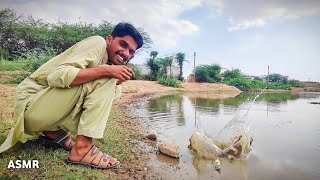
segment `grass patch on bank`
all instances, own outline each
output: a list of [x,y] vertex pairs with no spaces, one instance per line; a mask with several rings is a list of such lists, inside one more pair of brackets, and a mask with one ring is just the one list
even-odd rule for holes
[[20,74],[9,79],[3,82],[6,84],[18,84],[31,75],[31,73],[27,72],[22,72],[24,73],[20,73]]
[[35,71],[42,65],[53,57],[55,54],[53,51],[48,49],[46,50],[33,49],[24,54],[24,57],[22,57],[13,61],[2,59],[0,59],[0,71],[1,71],[22,72],[4,82],[4,83],[9,84],[18,84],[24,80],[25,78],[29,76]]
[[26,70],[27,60],[19,60],[13,61],[5,60],[1,59],[0,62],[0,71],[21,71]]
[[175,87],[176,88],[181,87],[181,81],[178,80],[173,78],[160,77],[158,80],[159,84],[161,84],[167,86]]
[[[66,159],[69,153],[60,148],[55,150],[47,148],[42,144],[37,141],[31,141],[24,144],[18,144],[10,150],[0,154],[0,180],[5,179],[104,179],[117,179],[117,174],[115,174],[113,170],[99,170],[93,169],[83,166],[66,165],[63,160]],[[121,125],[121,120],[123,120],[125,115],[124,112],[115,107],[113,107],[108,121],[106,130],[103,138],[95,141],[100,150],[109,154],[119,159],[123,165],[126,157],[130,155],[132,149],[131,144],[127,142],[127,141],[140,135],[136,132],[132,131]],[[12,115],[13,111],[13,95],[9,97],[1,97],[0,112],[0,143],[3,143],[9,131],[14,125],[14,119]],[[38,160],[40,168],[38,169],[7,169],[10,160]]]

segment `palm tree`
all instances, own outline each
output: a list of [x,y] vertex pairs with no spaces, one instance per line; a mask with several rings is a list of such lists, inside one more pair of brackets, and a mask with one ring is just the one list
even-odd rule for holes
[[189,62],[186,60],[185,59],[185,54],[181,52],[180,52],[176,54],[176,62],[178,63],[180,70],[179,77],[178,79],[182,81],[183,79],[182,74],[183,76],[182,68],[183,70],[183,62],[185,61]]
[[150,56],[150,60],[152,60],[153,61],[158,54],[158,52],[156,51],[151,51]]
[[172,55],[167,57],[167,61],[169,68],[169,77],[172,78],[172,69],[171,71],[174,57],[174,55]]
[[155,59],[158,54],[158,52],[156,51],[151,51],[150,55],[150,59],[148,60],[146,64],[147,64],[147,65],[150,69],[149,80],[154,80],[152,81],[156,80],[159,73],[160,68],[160,64],[156,61],[155,60]]

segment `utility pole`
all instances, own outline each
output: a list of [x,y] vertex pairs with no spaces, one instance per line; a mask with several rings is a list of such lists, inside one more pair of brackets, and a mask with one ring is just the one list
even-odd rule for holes
[[268,66],[268,70],[267,83],[269,86],[269,64]]
[[195,62],[196,52],[194,52],[194,72],[193,72],[195,76]]

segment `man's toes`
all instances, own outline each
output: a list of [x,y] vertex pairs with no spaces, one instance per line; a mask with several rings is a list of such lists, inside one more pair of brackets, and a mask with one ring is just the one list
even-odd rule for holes
[[116,164],[118,162],[116,158],[111,158],[110,163],[109,161],[109,165],[111,165],[111,166]]

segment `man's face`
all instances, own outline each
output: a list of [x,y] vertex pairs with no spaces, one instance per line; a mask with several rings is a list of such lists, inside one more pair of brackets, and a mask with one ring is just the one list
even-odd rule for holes
[[137,44],[134,39],[130,36],[129,35],[121,37],[117,37],[113,38],[113,37],[109,35],[106,40],[107,44],[108,62],[108,64],[120,65],[126,63],[124,62],[128,61],[134,57],[135,52],[137,48]]

